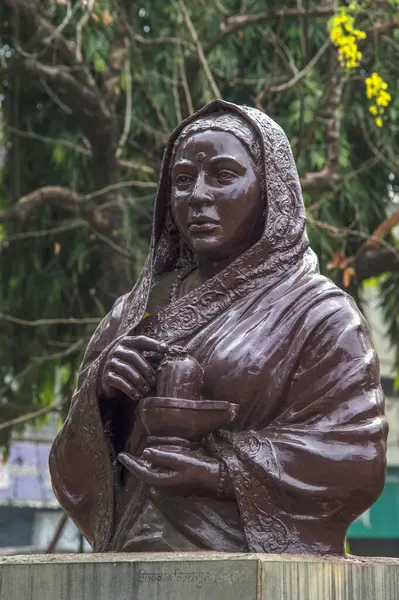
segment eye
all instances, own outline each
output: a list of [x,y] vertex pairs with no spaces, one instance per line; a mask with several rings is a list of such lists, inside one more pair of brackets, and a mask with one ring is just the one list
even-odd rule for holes
[[181,174],[177,176],[175,180],[175,184],[181,186],[186,186],[190,184],[193,180],[193,178],[191,175],[185,174]]
[[238,175],[232,171],[226,170],[228,169],[222,169],[224,170],[220,170],[217,174],[217,179],[219,183],[226,184],[230,183],[237,179]]

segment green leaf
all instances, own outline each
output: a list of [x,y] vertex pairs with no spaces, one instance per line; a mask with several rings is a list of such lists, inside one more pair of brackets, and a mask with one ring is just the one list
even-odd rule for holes
[[53,154],[53,160],[56,165],[62,165],[65,159],[65,147],[61,145],[57,145],[54,147]]
[[94,58],[94,68],[97,73],[104,73],[108,71],[107,65],[105,61],[101,56],[97,55]]

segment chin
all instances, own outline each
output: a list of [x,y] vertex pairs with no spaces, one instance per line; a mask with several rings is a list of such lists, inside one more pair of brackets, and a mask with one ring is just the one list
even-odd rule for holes
[[[226,248],[225,244],[218,239],[214,237],[204,237],[196,236],[189,240],[189,244],[192,250],[195,254],[200,254],[212,256],[218,257],[222,255],[224,258],[226,255]],[[227,251],[227,256],[229,253]]]

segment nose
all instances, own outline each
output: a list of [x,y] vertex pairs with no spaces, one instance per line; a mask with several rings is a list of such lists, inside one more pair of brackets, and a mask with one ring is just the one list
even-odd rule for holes
[[197,177],[196,181],[189,198],[189,204],[192,205],[204,204],[208,204],[212,202],[212,196],[210,192],[210,188],[205,179],[205,174],[200,172]]

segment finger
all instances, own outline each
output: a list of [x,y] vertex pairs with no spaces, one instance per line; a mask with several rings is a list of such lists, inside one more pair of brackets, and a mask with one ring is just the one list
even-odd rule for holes
[[149,485],[158,486],[166,486],[176,484],[176,473],[172,472],[168,473],[164,473],[154,472],[145,465],[142,460],[125,453],[120,453],[117,458],[119,462],[123,465],[131,472]]
[[104,386],[105,390],[109,392],[109,388],[115,388],[123,393],[132,400],[135,401],[139,400],[142,397],[138,390],[134,387],[122,377],[112,372],[108,372],[104,380]]
[[165,354],[168,350],[168,345],[164,343],[145,336],[127,336],[120,342],[128,347],[142,351],[148,351],[157,353],[161,354]]
[[192,464],[188,457],[182,454],[176,452],[172,452],[151,448],[146,448],[143,453],[143,458],[150,461],[155,465],[162,466],[176,471],[180,471],[184,465]]
[[115,349],[114,356],[122,359],[127,364],[135,367],[148,383],[151,386],[155,386],[157,381],[156,374],[154,370],[148,362],[136,351],[132,349],[124,347],[123,345],[118,345]]
[[138,373],[134,367],[115,357],[113,357],[109,362],[108,367],[108,371],[116,374],[121,377],[140,392],[141,394],[146,395],[150,390],[150,386],[144,378]]

